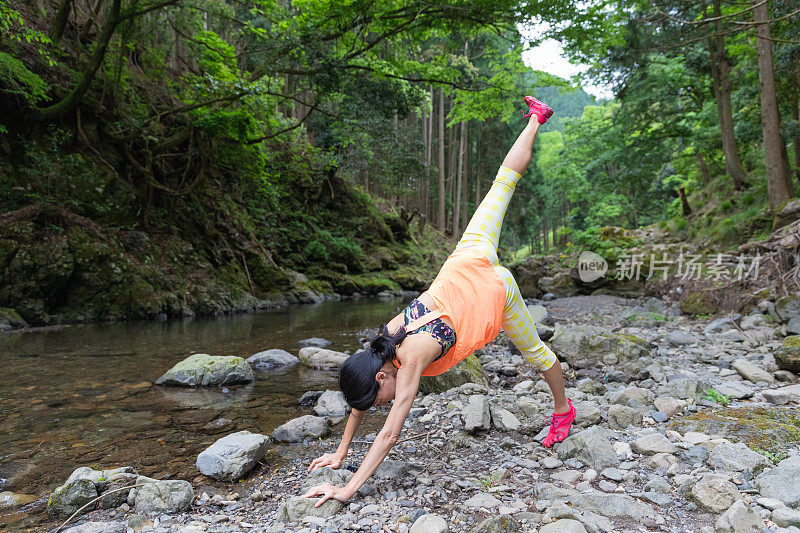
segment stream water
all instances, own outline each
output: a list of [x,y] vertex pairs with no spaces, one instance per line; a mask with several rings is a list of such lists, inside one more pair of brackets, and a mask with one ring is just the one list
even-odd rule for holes
[[24,529],[37,521],[48,495],[79,466],[99,468],[134,466],[140,474],[161,478],[193,479],[198,473],[194,465],[197,454],[222,435],[206,424],[220,418],[232,420],[223,433],[244,429],[265,434],[291,418],[311,412],[297,404],[298,397],[305,391],[336,388],[336,372],[311,370],[300,365],[259,373],[256,383],[221,389],[194,389],[168,388],[151,385],[165,370],[192,353],[247,356],[266,349],[281,348],[297,354],[299,339],[322,336],[332,342],[331,349],[351,352],[359,347],[359,332],[389,320],[406,303],[400,298],[385,300],[355,300],[291,307],[286,310],[204,319],[76,325],[54,330],[0,334],[0,490],[30,495],[37,500],[19,509],[0,509],[0,528]]

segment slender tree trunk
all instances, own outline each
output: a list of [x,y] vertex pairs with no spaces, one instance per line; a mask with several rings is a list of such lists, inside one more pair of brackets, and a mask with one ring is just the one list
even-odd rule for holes
[[711,178],[710,172],[702,154],[698,151],[695,152],[696,159],[698,163],[699,169],[703,178],[704,185],[709,185]]
[[59,6],[55,16],[50,30],[48,36],[51,40],[54,47],[58,47],[65,31],[72,5],[72,0],[62,0]]
[[678,190],[679,197],[681,201],[682,209],[682,215],[687,216],[691,214],[691,209],[689,204],[687,198],[684,187],[679,187]]
[[541,231],[542,243],[542,252],[546,254],[549,248],[548,237],[548,230],[547,219],[542,212],[542,221],[541,225],[542,229]]
[[[718,18],[715,22],[716,27],[715,40],[709,38],[708,43],[710,55],[710,62],[721,131],[721,137],[726,170],[733,180],[735,190],[744,190],[746,181],[746,175],[739,156],[734,133],[734,125],[731,100],[731,91],[729,75],[730,69],[725,43],[722,24],[722,20]],[[721,17],[720,0],[713,0],[715,17]]]
[[[795,131],[793,142],[795,165],[795,172],[799,187],[800,185],[800,129]],[[800,121],[800,104],[799,100],[800,92],[800,87],[796,87],[791,98],[791,116],[793,121],[796,122]]]
[[753,7],[753,19],[757,24],[756,29],[757,37],[756,41],[757,49],[761,103],[763,135],[768,191],[771,210],[775,209],[788,200],[790,193],[788,186],[788,178],[786,174],[787,164],[784,158],[783,143],[780,133],[780,118],[775,91],[774,67],[770,31],[768,20],[769,18],[768,5],[761,0],[751,0]]
[[467,126],[465,130],[466,136],[466,150],[464,162],[464,184],[462,198],[462,227],[466,228],[470,214],[470,210],[468,204],[473,180],[472,177],[472,141],[469,134],[469,127]]
[[438,228],[443,234],[445,230],[446,221],[445,216],[445,141],[444,118],[444,99],[443,88],[439,89],[439,109],[438,126],[439,132],[438,167],[439,178],[438,203]]
[[466,148],[466,122],[462,122],[460,130],[459,141],[458,159],[457,180],[455,190],[455,206],[453,216],[453,235],[454,239],[458,239],[460,235],[461,211],[461,201],[463,194],[462,190],[465,186],[464,173],[464,160]]

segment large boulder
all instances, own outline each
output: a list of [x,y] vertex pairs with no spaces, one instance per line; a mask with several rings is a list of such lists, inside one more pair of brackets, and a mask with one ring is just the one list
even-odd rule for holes
[[507,515],[502,516],[492,517],[486,519],[471,529],[469,533],[516,533],[522,531],[521,525],[513,516]]
[[692,497],[699,507],[704,510],[713,513],[721,513],[730,508],[733,503],[742,499],[741,495],[735,485],[721,476],[707,475],[700,480],[692,487],[691,491]]
[[420,389],[423,394],[438,393],[443,392],[462,385],[466,383],[476,383],[488,387],[488,383],[485,372],[478,358],[474,355],[471,355],[454,367],[440,375],[434,376],[423,376],[420,381]]
[[[98,496],[103,494],[106,490],[132,484],[136,477],[134,468],[124,467],[99,471],[86,467],[80,467],[73,471],[65,483],[58,487],[50,497],[47,504],[47,511],[52,516],[67,516],[72,514],[84,505]],[[119,496],[124,498],[127,491],[118,491]],[[103,499],[103,506],[108,507]]]
[[342,392],[340,391],[327,390],[319,397],[315,405],[314,410],[315,414],[320,417],[331,416],[342,416],[347,414],[349,407]]
[[784,338],[781,346],[773,353],[777,364],[780,369],[787,370],[796,373],[800,373],[800,335],[792,335]]
[[347,354],[319,347],[309,346],[300,349],[298,356],[301,363],[309,367],[316,369],[338,369],[348,357]]
[[559,487],[545,482],[534,487],[537,500],[548,500],[552,503],[557,502],[569,503],[577,513],[589,512],[607,517],[628,518],[639,521],[649,517],[655,517],[658,512],[650,505],[635,499],[628,495],[595,491],[583,493],[573,489]]
[[723,443],[714,447],[709,456],[708,463],[713,468],[726,471],[739,472],[747,470],[754,474],[757,474],[766,468],[771,466],[771,462],[764,456],[750,449],[743,443]]
[[251,382],[255,380],[256,376],[252,368],[247,364],[243,358],[234,356],[214,356],[206,354],[194,354],[175,365],[163,375],[155,381],[156,385],[165,385],[191,387],[206,386],[210,387]]
[[733,503],[716,521],[714,528],[714,533],[759,533],[765,528],[765,523],[753,509],[743,501],[740,500]]
[[295,496],[290,498],[277,509],[275,517],[277,521],[286,523],[289,522],[301,522],[306,516],[326,518],[333,516],[339,513],[344,507],[344,503],[334,499],[330,499],[318,507],[314,507],[319,498],[307,498],[300,496]]
[[162,513],[177,513],[189,508],[194,498],[194,494],[191,484],[184,480],[158,480],[142,476],[138,476],[135,483],[142,486],[131,489],[128,495],[127,503],[138,513],[147,514],[155,512]]
[[254,354],[245,360],[247,363],[256,368],[263,369],[268,369],[290,365],[298,363],[299,359],[287,351],[280,349],[270,349]]
[[550,341],[552,348],[562,361],[566,361],[572,368],[595,368],[602,364],[613,365],[634,361],[650,356],[650,350],[648,342],[634,335],[610,333],[605,331],[600,328],[588,325],[577,326],[573,325],[566,327],[561,324],[557,324],[553,336]]
[[488,431],[491,426],[491,418],[489,402],[487,397],[483,395],[471,395],[467,404],[462,411],[461,415],[463,420],[465,429],[469,432]]
[[325,418],[309,415],[305,415],[289,421],[275,429],[270,437],[277,442],[301,442],[305,440],[323,438],[330,434],[331,430]]
[[660,453],[665,453],[669,454],[676,453],[678,449],[665,435],[657,432],[639,437],[630,443],[631,449],[635,452],[644,455],[652,455]]
[[770,383],[774,383],[775,379],[771,374],[762,368],[758,367],[746,359],[738,359],[731,364],[731,368],[740,374],[745,379],[753,383],[763,382]]
[[797,220],[800,219],[800,199],[792,199],[776,209],[773,221],[773,231],[788,225]]
[[786,459],[773,468],[759,475],[756,479],[756,483],[762,496],[779,500],[791,507],[797,506],[800,502],[800,461],[792,462],[792,459]]
[[615,466],[619,461],[616,453],[610,442],[608,431],[600,426],[593,426],[567,438],[558,445],[557,452],[559,459],[563,460],[574,457],[580,460],[595,470],[600,471],[608,467]]
[[250,471],[264,455],[269,447],[270,441],[267,436],[244,431],[230,434],[220,439],[198,455],[196,462],[197,469],[205,475],[223,481],[237,481]]
[[449,533],[449,528],[447,522],[441,517],[434,514],[423,514],[414,522],[409,531],[409,533]]

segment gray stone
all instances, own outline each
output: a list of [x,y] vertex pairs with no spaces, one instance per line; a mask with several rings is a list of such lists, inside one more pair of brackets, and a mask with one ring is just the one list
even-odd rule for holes
[[629,425],[636,426],[641,426],[643,418],[642,413],[635,409],[627,406],[614,404],[609,407],[608,412],[608,421],[610,429],[626,429]]
[[599,407],[595,402],[582,401],[573,402],[576,412],[576,417],[573,424],[582,428],[587,428],[601,423],[602,419],[602,413]]
[[343,503],[334,499],[330,499],[318,507],[314,507],[319,498],[305,498],[301,496],[292,496],[277,509],[275,517],[278,522],[300,522],[307,516],[324,518],[333,516],[339,513],[344,507]]
[[691,490],[692,498],[701,509],[714,513],[720,513],[728,509],[736,501],[741,500],[741,496],[735,485],[723,478],[718,476],[705,476],[694,485]]
[[800,316],[795,316],[789,320],[786,326],[786,330],[788,334],[792,335],[796,335],[800,334]]
[[784,405],[796,399],[796,396],[786,391],[779,389],[773,389],[771,390],[764,390],[762,393],[767,401],[773,404],[778,405]]
[[275,429],[271,436],[272,439],[279,442],[301,442],[308,439],[316,439],[323,438],[330,434],[330,427],[325,419],[311,415],[305,415],[289,421]]
[[[462,387],[469,386],[470,388],[481,387],[488,387],[488,381],[483,367],[479,359],[475,355],[471,355],[453,367],[440,375],[432,376],[423,376],[420,380],[420,391],[424,394],[443,392],[456,387]],[[485,391],[475,392],[469,394],[485,394]]]
[[687,404],[685,401],[669,396],[662,396],[655,398],[654,405],[659,411],[665,414],[669,417],[672,417],[681,413]]
[[62,530],[63,533],[125,533],[127,529],[126,522],[104,521],[100,521],[98,522],[88,522],[70,527]]
[[196,462],[197,469],[205,475],[221,481],[237,481],[250,471],[264,455],[269,447],[270,441],[267,436],[246,431],[239,432],[230,434],[220,439],[198,455]]
[[466,431],[470,432],[485,431],[489,430],[491,426],[491,418],[488,398],[483,395],[471,395],[467,404],[464,408],[461,414],[463,419]]
[[743,443],[723,443],[714,447],[710,454],[708,461],[708,465],[716,469],[736,472],[740,472],[744,470],[750,470],[753,474],[757,474],[767,467],[771,466],[771,462],[766,457],[753,451]]
[[161,385],[195,387],[200,386],[220,386],[254,381],[256,376],[252,368],[241,357],[231,356],[213,356],[206,354],[194,354],[175,365],[163,375],[156,380],[155,384]]
[[737,359],[730,367],[735,370],[745,379],[753,383],[763,382],[774,383],[775,380],[773,376],[765,370],[756,366],[746,359]]
[[716,335],[716,341],[731,342],[742,342],[747,339],[745,337],[741,332],[736,329],[731,329]]
[[696,379],[692,378],[678,378],[680,379],[672,380],[662,386],[662,390],[664,395],[686,400],[691,399],[695,399],[702,395],[705,388],[703,384]]
[[442,518],[434,514],[424,514],[416,520],[410,528],[409,533],[449,533],[449,528],[447,522]]
[[741,319],[740,325],[741,329],[746,331],[754,329],[766,323],[766,317],[762,314],[757,312],[746,316]]
[[326,390],[319,398],[315,404],[314,411],[316,415],[321,417],[330,416],[342,416],[347,414],[349,407],[342,392],[340,391]]
[[539,533],[586,533],[587,531],[583,524],[577,520],[569,519],[560,519],[545,525],[540,528]]
[[521,525],[513,516],[507,515],[496,517],[488,518],[473,528],[469,533],[517,533],[522,531]]
[[676,330],[669,332],[666,336],[666,341],[675,346],[679,346],[690,345],[698,342],[698,339],[691,334],[685,331],[681,330]]
[[793,466],[792,463],[787,463],[784,460],[775,467],[767,471],[760,474],[756,479],[756,483],[762,496],[777,499],[789,506],[797,506],[800,502],[800,465]]
[[596,492],[581,493],[573,489],[557,487],[551,484],[539,484],[534,487],[537,499],[541,500],[560,501],[572,504],[573,508],[583,511],[589,511],[607,517],[627,517],[636,520],[642,520],[648,517],[653,517],[658,514],[654,508],[629,496],[621,494]]
[[783,339],[781,346],[774,351],[774,355],[777,366],[781,369],[789,371],[800,375],[800,335],[789,335]]
[[538,324],[552,325],[552,319],[550,319],[548,311],[546,307],[540,304],[531,304],[527,306],[527,307],[535,323]]
[[800,297],[795,295],[793,296],[780,297],[776,302],[774,310],[780,320],[785,323],[795,317],[800,316]]
[[572,325],[565,327],[561,324],[557,324],[553,336],[550,341],[552,348],[561,360],[565,361],[573,368],[595,368],[602,364],[614,365],[637,360],[650,356],[650,347],[648,342],[632,335],[610,333],[600,328],[588,325]]
[[780,527],[800,527],[800,511],[795,510],[787,507],[780,507],[773,511],[770,518],[774,523]]
[[743,501],[740,500],[733,503],[716,521],[714,528],[714,533],[759,533],[763,530],[765,526],[764,522],[752,508]]
[[327,483],[341,487],[348,484],[354,473],[344,468],[334,469],[327,467],[321,467],[315,469],[308,473],[299,491],[305,493],[311,488],[315,486]]
[[400,483],[410,476],[409,462],[398,460],[385,459],[374,473],[374,476],[378,479],[389,480],[396,483]]
[[608,431],[599,426],[593,426],[567,438],[558,445],[557,452],[559,459],[563,460],[571,458],[577,458],[595,470],[600,471],[607,467],[615,466],[619,461],[616,453],[610,442]]
[[47,506],[47,512],[52,516],[68,516],[72,514],[87,503],[98,496],[97,489],[93,481],[84,477],[79,477],[75,479],[69,479],[62,485],[55,489],[54,493],[50,496]]
[[552,469],[557,468],[563,465],[563,461],[560,460],[554,457],[549,456],[544,458],[541,462],[543,467],[547,469]]
[[516,431],[520,429],[521,423],[519,419],[511,412],[505,409],[496,408],[490,407],[492,425],[493,424],[498,430],[505,432]]
[[757,390],[753,385],[739,381],[726,381],[720,384],[715,385],[714,389],[721,394],[737,399],[746,399],[752,397]]
[[604,477],[613,481],[622,481],[623,477],[622,471],[618,469],[613,467],[603,469],[599,474]]
[[309,346],[300,349],[298,356],[300,362],[309,367],[317,369],[339,369],[349,355],[343,353],[318,347]]
[[706,325],[704,329],[704,333],[708,335],[709,334],[718,333],[732,329],[734,327],[732,322],[730,318],[724,317],[725,318],[716,319]]
[[311,347],[324,348],[332,343],[332,342],[322,338],[315,337],[299,340],[298,343],[301,347]]
[[260,368],[265,369],[285,366],[298,363],[299,359],[287,351],[280,349],[272,349],[260,352],[259,352],[249,357],[245,361],[256,368]]
[[142,486],[131,489],[128,498],[128,503],[137,513],[148,514],[154,512],[176,513],[189,508],[194,498],[194,493],[191,485],[188,481],[180,480],[157,480],[143,476],[138,476],[135,483]]
[[493,496],[492,494],[482,492],[476,494],[464,502],[464,505],[471,508],[495,508],[502,505],[502,501]]
[[653,455],[659,453],[676,453],[678,449],[667,437],[660,433],[655,432],[638,438],[630,443],[632,451],[644,455]]

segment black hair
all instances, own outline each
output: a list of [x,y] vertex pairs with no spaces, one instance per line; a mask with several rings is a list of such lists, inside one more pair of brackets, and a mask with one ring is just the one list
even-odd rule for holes
[[369,347],[362,351],[357,352],[346,359],[339,372],[339,385],[348,404],[353,408],[360,411],[364,411],[370,408],[375,401],[379,388],[379,384],[375,378],[382,366],[386,363],[396,359],[396,347],[406,338],[406,331],[403,326],[395,334],[390,334],[385,325],[381,325],[379,332],[371,341]]

